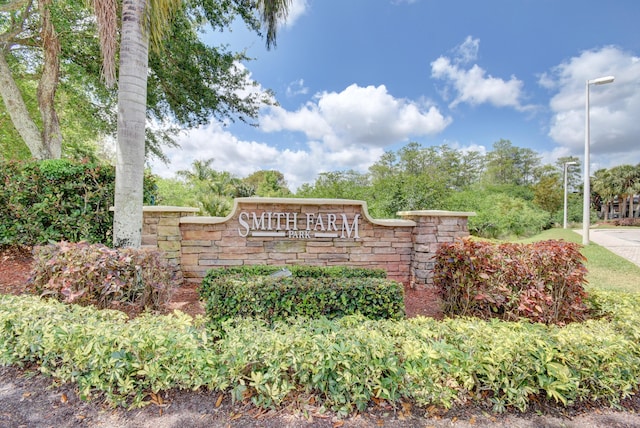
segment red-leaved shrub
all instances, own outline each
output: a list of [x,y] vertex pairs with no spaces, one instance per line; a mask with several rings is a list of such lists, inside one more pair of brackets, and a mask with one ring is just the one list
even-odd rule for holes
[[72,243],[64,242],[35,247],[34,252],[35,261],[30,280],[30,288],[42,296],[53,297],[61,301],[86,305],[94,305],[99,308],[121,309],[138,312],[145,308],[156,310],[161,309],[168,301],[177,285],[173,269],[158,251],[146,249],[112,249],[100,244],[90,244],[86,242]]
[[460,242],[443,244],[435,256],[434,283],[443,299],[443,311],[445,315],[474,316],[486,319],[494,317],[506,320],[528,319],[548,324],[564,324],[568,322],[581,321],[586,318],[588,309],[585,304],[586,293],[584,289],[586,270],[578,244],[552,240],[528,244],[494,244],[466,239]]

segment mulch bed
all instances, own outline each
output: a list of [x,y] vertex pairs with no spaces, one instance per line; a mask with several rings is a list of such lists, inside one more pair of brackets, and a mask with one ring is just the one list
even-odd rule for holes
[[[29,249],[11,249],[0,251],[0,293],[17,295],[25,293],[27,284],[33,264],[33,258]],[[435,290],[417,290],[405,287],[405,309],[408,317],[414,317],[419,315],[440,318],[441,314],[437,304],[437,297]],[[176,290],[168,306],[170,311],[177,309],[193,316],[204,314],[204,309],[197,292],[197,285],[192,283],[186,283]]]
[[[424,426],[499,427],[575,426],[586,427],[611,426],[626,427],[639,426],[640,394],[621,401],[619,412],[611,411],[604,403],[584,402],[565,408],[547,400],[532,402],[531,409],[524,414],[512,411],[499,415],[492,415],[490,409],[468,403],[449,410],[435,409],[433,414],[429,409],[421,416],[415,415],[405,418],[395,410],[374,406],[364,413],[343,421],[334,419],[309,421],[301,417],[295,418],[284,409],[267,418],[252,417],[250,413],[260,410],[250,406],[223,404],[219,409],[211,404],[216,397],[207,392],[169,391],[166,398],[171,407],[163,419],[163,407],[159,410],[150,405],[142,411],[106,410],[99,401],[82,402],[75,396],[73,385],[64,385],[51,389],[49,378],[28,374],[29,370],[12,367],[0,368],[0,386],[15,394],[7,399],[0,397],[0,426],[27,426],[36,420],[51,426],[74,426],[94,423],[114,427],[153,426],[160,428],[175,426],[173,417],[179,416],[189,426],[198,426],[277,427],[289,426],[370,428],[382,426],[397,428]],[[25,292],[33,261],[30,251],[0,251],[0,294],[21,294]],[[406,313],[410,317],[420,315],[440,317],[439,312],[427,304],[437,298],[433,290],[407,290],[405,294]],[[170,307],[194,315],[204,313],[194,284],[186,284],[173,295]]]

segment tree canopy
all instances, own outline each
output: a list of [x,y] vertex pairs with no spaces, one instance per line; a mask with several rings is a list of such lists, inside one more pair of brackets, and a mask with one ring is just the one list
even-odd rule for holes
[[[9,1],[0,7],[0,91],[3,101],[0,108],[0,152],[4,158],[23,158],[73,157],[79,147],[89,142],[99,142],[116,134],[116,88],[107,86],[101,78],[101,58],[96,23],[84,0],[65,0],[50,2],[39,0]],[[198,37],[202,31],[224,31],[236,17],[242,18],[250,28],[260,31],[260,22],[251,3],[245,1],[207,0],[184,1],[184,10],[173,19],[160,42],[160,48],[150,50],[147,107],[147,120],[155,125],[146,133],[147,151],[162,157],[162,146],[174,143],[175,130],[201,125],[214,118],[221,120],[251,120],[256,117],[260,105],[273,102],[270,92],[257,92],[257,83],[251,80],[247,71],[241,64],[250,60],[243,52],[234,52],[224,45],[210,47]],[[43,32],[47,24],[56,36],[60,48],[50,50]],[[58,129],[45,133],[46,118],[57,118]],[[47,99],[37,96],[44,91],[52,95]],[[58,65],[46,63],[54,56]]]
[[217,171],[212,166],[214,158],[193,161],[190,169],[178,171],[176,179],[158,179],[158,203],[165,205],[179,205],[194,206],[200,209],[200,214],[214,216],[225,216],[230,212],[234,198],[255,196],[266,197],[289,197],[293,195],[288,188],[284,176],[280,171],[272,170],[259,170],[243,178],[239,178],[226,171]]
[[[478,215],[470,218],[469,228],[478,236],[497,237],[510,234],[522,235],[536,232],[555,223],[560,224],[563,218],[564,163],[573,162],[567,166],[568,216],[569,222],[580,222],[582,213],[580,163],[577,157],[561,157],[553,164],[541,164],[541,157],[535,151],[514,146],[509,140],[499,140],[487,154],[456,150],[447,146],[423,147],[416,143],[410,143],[396,152],[387,152],[363,174],[353,171],[334,171],[320,174],[314,183],[301,186],[295,196],[312,197],[358,199],[367,201],[371,213],[378,218],[393,218],[398,211],[416,209],[437,209],[473,211]],[[640,217],[640,204],[631,195],[640,193],[640,165],[633,167],[626,165],[596,172],[593,182],[592,207],[606,219],[614,215],[614,207],[620,207],[619,216]]]

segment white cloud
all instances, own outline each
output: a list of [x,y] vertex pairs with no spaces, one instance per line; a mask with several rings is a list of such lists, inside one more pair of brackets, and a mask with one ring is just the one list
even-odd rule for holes
[[498,107],[512,107],[520,111],[532,108],[522,104],[523,94],[523,82],[514,76],[507,80],[487,75],[485,70],[476,64],[464,69],[464,64],[474,61],[477,57],[479,46],[479,39],[474,39],[468,36],[463,43],[454,49],[455,54],[453,58],[442,56],[431,63],[432,77],[443,80],[447,86],[442,93],[446,94],[453,90],[455,95],[449,106],[453,108],[461,103],[476,105],[488,103]]
[[286,89],[286,93],[287,97],[291,97],[299,95],[305,95],[309,93],[309,88],[304,85],[304,79],[301,78],[290,83],[289,84]]
[[602,167],[625,163],[635,163],[640,157],[640,147],[638,140],[640,133],[640,88],[638,78],[640,74],[640,58],[613,46],[583,52],[578,56],[571,58],[540,77],[539,84],[557,92],[552,98],[549,105],[553,116],[550,123],[549,136],[572,154],[579,155],[584,148],[585,128],[585,81],[612,74],[616,78],[613,83],[600,86],[590,85],[590,137],[592,157],[592,163],[600,163]]
[[444,144],[446,144],[453,149],[457,150],[462,153],[465,154],[472,152],[476,152],[483,156],[487,154],[487,150],[486,146],[480,144],[472,143],[465,144],[463,145],[457,142],[445,141]]
[[292,0],[289,10],[287,18],[285,25],[287,27],[292,27],[296,22],[299,18],[305,14],[308,8],[308,4],[307,0]]
[[455,48],[455,62],[457,63],[464,64],[472,62],[477,59],[479,50],[480,40],[476,38],[475,39],[470,36],[468,36],[462,44]]
[[308,138],[315,139],[319,139],[328,134],[332,134],[331,127],[324,119],[314,103],[308,103],[295,112],[290,112],[279,106],[270,108],[268,114],[262,115],[260,119],[260,129],[265,132],[277,132],[286,130],[304,132]]
[[283,173],[290,189],[294,191],[304,182],[313,182],[319,173],[328,171],[352,169],[364,171],[383,154],[383,149],[353,148],[345,148],[334,151],[328,150],[325,144],[315,141],[310,141],[304,150],[280,149],[262,142],[240,140],[216,123],[211,124],[185,132],[178,139],[181,147],[167,149],[165,153],[170,160],[170,165],[165,165],[156,160],[151,162],[151,168],[154,173],[166,178],[173,177],[176,171],[190,169],[193,161],[213,158],[212,167],[217,170],[230,172],[238,177],[245,177],[258,170],[265,169],[275,169]]
[[166,167],[157,162],[152,165],[153,172],[167,178],[178,170],[188,170],[194,160],[214,158],[213,167],[243,177],[259,169],[276,169],[283,173],[292,190],[307,182],[313,182],[321,172],[352,169],[363,173],[385,152],[383,148],[407,141],[414,136],[431,135],[439,133],[451,123],[451,119],[443,116],[435,106],[396,98],[389,94],[385,86],[360,87],[354,84],[339,93],[327,92],[316,94],[313,99],[295,111],[288,111],[281,107],[268,107],[260,119],[260,130],[269,133],[292,131],[301,133],[303,137],[299,144],[300,150],[281,149],[263,142],[240,140],[216,122],[186,132],[179,138],[180,148],[166,150],[172,165]]
[[332,151],[347,147],[369,147],[380,148],[407,140],[412,136],[434,135],[442,131],[451,123],[451,119],[443,116],[436,107],[421,105],[408,100],[395,98],[388,93],[385,85],[363,87],[353,84],[341,92],[324,92],[316,95],[313,102],[309,102],[296,111],[291,112],[279,107],[272,108],[260,119],[261,129],[266,132],[293,131],[303,132],[308,138],[322,140]]
[[261,84],[253,79],[252,74],[242,62],[235,61],[234,66],[237,70],[238,74],[245,72],[247,73],[244,77],[244,85],[242,89],[235,91],[235,95],[241,98],[253,97],[271,104],[275,103],[276,101],[272,93],[264,88]]

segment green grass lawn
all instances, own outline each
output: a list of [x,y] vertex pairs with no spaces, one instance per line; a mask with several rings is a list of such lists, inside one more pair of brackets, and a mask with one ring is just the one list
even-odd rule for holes
[[[603,247],[592,242],[581,251],[587,260],[586,265],[588,272],[587,278],[588,282],[588,287],[596,287],[608,290],[617,290],[631,292],[640,292],[640,267],[614,254]],[[515,241],[522,243],[528,243],[551,239],[564,240],[569,242],[582,243],[582,236],[568,229],[553,228],[532,237]]]

